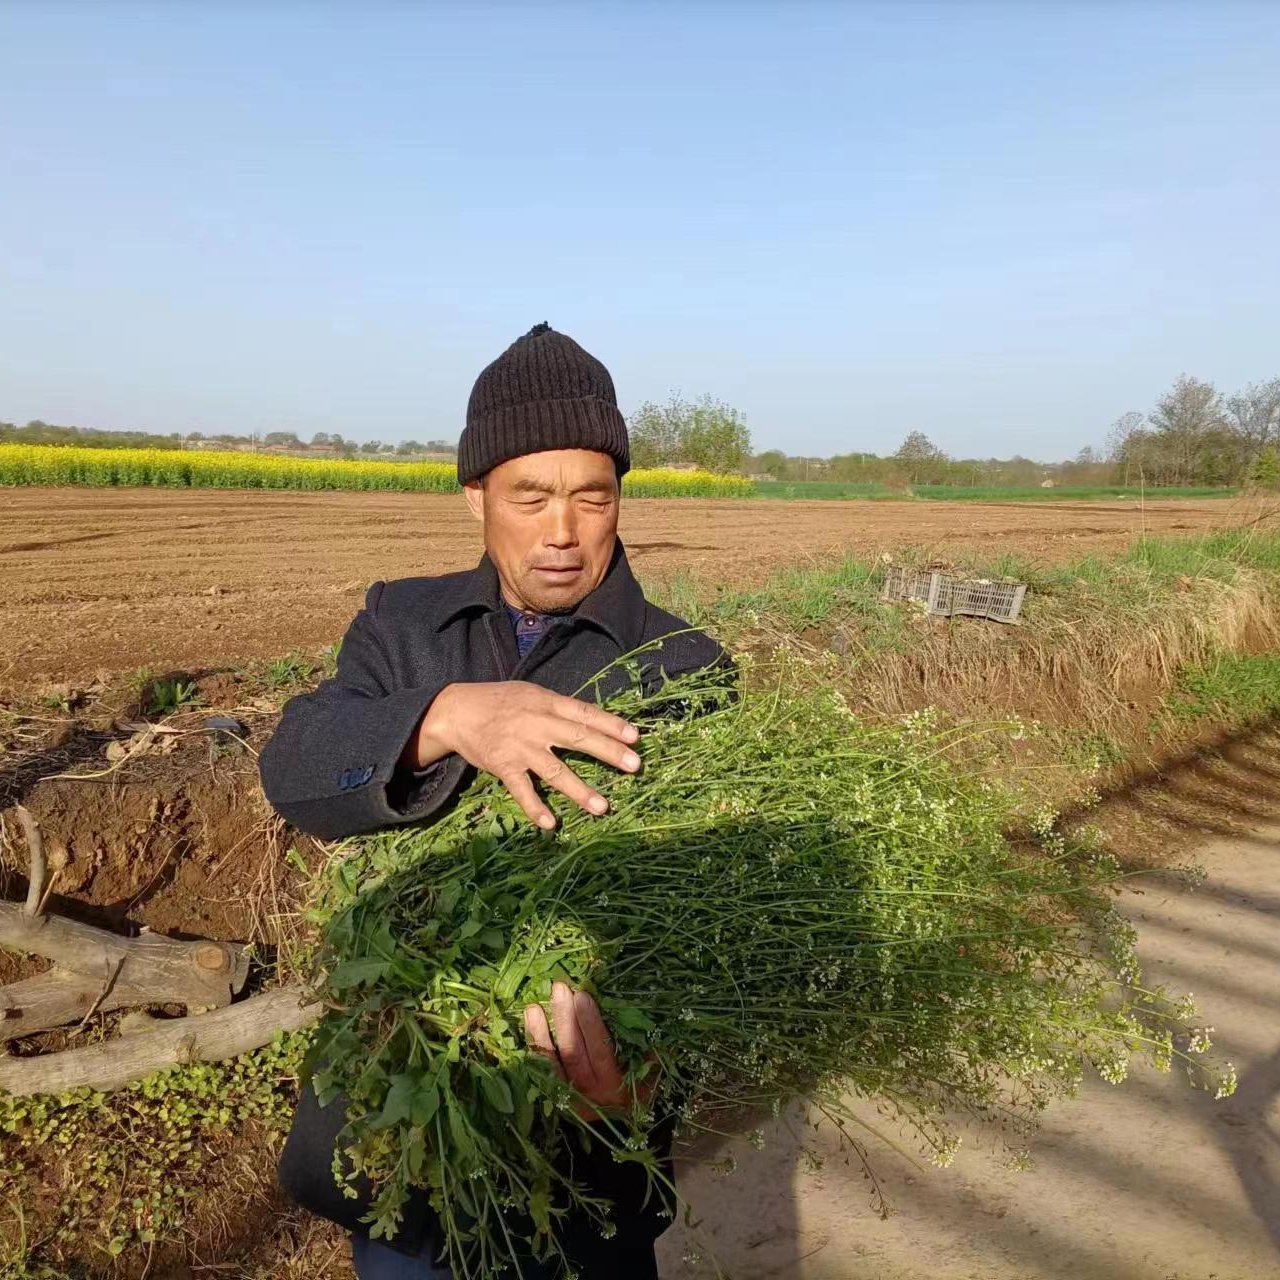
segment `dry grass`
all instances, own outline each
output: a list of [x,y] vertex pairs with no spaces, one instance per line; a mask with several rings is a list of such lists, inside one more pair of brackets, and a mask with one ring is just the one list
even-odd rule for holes
[[1020,626],[973,619],[929,617],[920,607],[879,601],[883,564],[847,560],[786,571],[753,592],[728,593],[687,576],[660,585],[659,596],[679,613],[717,632],[732,649],[769,650],[781,645],[803,649],[818,676],[838,686],[858,712],[873,718],[893,718],[928,707],[958,724],[1027,722],[1029,735],[1002,733],[964,741],[967,761],[1023,791],[1028,805],[1060,807],[1101,781],[1114,780],[1160,751],[1176,749],[1189,732],[1162,714],[1180,672],[1205,665],[1219,655],[1263,652],[1280,646],[1280,536],[1255,529],[1203,538],[1139,541],[1127,556],[1047,569],[1011,558],[985,564],[924,562],[908,551],[897,562],[945,568],[978,577],[1027,581],[1030,586]]
[[1217,653],[1249,651],[1274,647],[1280,634],[1280,606],[1275,583],[1253,571],[1243,570],[1232,580],[1198,579],[1152,600],[1147,608],[1119,617],[1084,596],[1043,609],[1024,627],[1012,628],[966,619],[914,618],[911,651],[857,650],[855,638],[846,642],[851,691],[860,707],[869,713],[895,715],[930,704],[967,717],[983,711],[995,716],[1014,714],[1110,729],[1126,725],[1135,706],[1171,686],[1179,669],[1204,662]]
[[279,1200],[267,1222],[266,1230],[240,1255],[207,1262],[193,1261],[182,1274],[183,1280],[253,1280],[351,1280],[354,1274],[351,1264],[349,1236],[337,1226]]

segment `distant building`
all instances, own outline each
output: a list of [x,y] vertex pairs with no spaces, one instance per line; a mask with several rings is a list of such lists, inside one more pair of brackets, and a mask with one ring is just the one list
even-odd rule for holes
[[1045,479],[1040,484],[1041,489],[1050,489],[1056,487],[1056,481],[1052,479]]

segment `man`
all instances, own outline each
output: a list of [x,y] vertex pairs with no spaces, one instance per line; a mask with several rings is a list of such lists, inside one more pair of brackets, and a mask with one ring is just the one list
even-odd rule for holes
[[[661,642],[640,658],[647,683],[725,660],[715,642],[644,600],[617,535],[621,478],[630,465],[626,428],[607,369],[572,340],[541,323],[481,372],[472,392],[458,454],[458,477],[471,512],[482,524],[486,555],[473,571],[374,584],[342,643],[336,677],[289,703],[260,760],[264,791],[291,824],[325,839],[439,816],[478,769],[499,777],[532,823],[549,830],[556,822],[538,787],[554,789],[592,814],[607,812],[607,800],[578,777],[556,750],[584,752],[624,772],[640,769],[637,728],[594,705],[630,679],[620,667],[576,697],[598,671],[644,644]],[[369,1202],[343,1199],[330,1174],[335,1138],[343,1122],[339,1102],[321,1109],[310,1087],[304,1093],[282,1162],[281,1180],[303,1205],[353,1230],[353,1255],[360,1280],[448,1277],[434,1261],[441,1238],[424,1196],[412,1201],[392,1246],[368,1240],[361,1218]],[[567,1249],[582,1276],[657,1277],[652,1244],[667,1223],[653,1203],[641,1210],[647,1184],[636,1166],[579,1156],[591,1171],[592,1188],[616,1202],[619,1231],[608,1243],[589,1224],[568,1222]],[[600,1013],[589,996],[557,983],[550,1022],[538,1005],[525,1012],[528,1038],[590,1102],[603,1109],[623,1101],[623,1083]],[[541,1273],[522,1259],[527,1280]]]

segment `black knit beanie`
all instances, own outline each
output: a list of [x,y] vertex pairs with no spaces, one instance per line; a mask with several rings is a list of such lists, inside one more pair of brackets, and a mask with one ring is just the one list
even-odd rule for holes
[[506,460],[536,452],[558,449],[589,449],[612,455],[620,477],[630,466],[626,421],[618,409],[613,381],[603,365],[570,338],[541,323],[520,338],[479,374],[469,399],[466,424],[458,445],[457,478],[464,485]]

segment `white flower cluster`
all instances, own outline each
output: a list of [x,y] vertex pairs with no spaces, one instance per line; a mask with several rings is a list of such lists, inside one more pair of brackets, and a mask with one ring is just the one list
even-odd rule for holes
[[931,1158],[933,1164],[940,1168],[948,1168],[953,1162],[961,1144],[961,1138],[957,1135],[946,1137],[935,1150]]
[[1193,1029],[1187,1046],[1189,1053],[1202,1054],[1212,1047],[1211,1034],[1215,1028],[1211,1026]]
[[1127,1056],[1118,1053],[1097,1063],[1097,1070],[1102,1079],[1108,1083],[1115,1085],[1119,1085],[1127,1078],[1129,1070],[1129,1061]]
[[932,706],[928,706],[916,710],[902,717],[900,722],[907,736],[914,737],[922,737],[930,735],[936,730],[938,722],[938,713],[936,708]]
[[1223,1074],[1214,1096],[1216,1100],[1221,1100],[1234,1094],[1238,1083],[1234,1064],[1226,1063],[1223,1069]]
[[1058,818],[1058,813],[1050,807],[1045,807],[1036,812],[1031,818],[1030,825],[1032,831],[1043,839],[1047,839],[1053,832]]
[[1042,736],[1044,731],[1042,723],[1038,719],[1026,720],[1017,715],[1013,715],[1009,722],[1010,729],[1009,736],[1012,741],[1018,742]]

